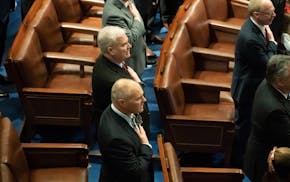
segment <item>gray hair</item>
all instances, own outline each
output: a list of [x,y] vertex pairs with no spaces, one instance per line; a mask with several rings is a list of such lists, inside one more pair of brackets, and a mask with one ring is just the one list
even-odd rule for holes
[[142,88],[141,87],[136,81],[135,81],[131,79],[122,78],[118,80],[117,80],[112,87],[111,92],[111,99],[113,103],[119,99],[124,99],[126,100],[132,96],[133,89],[131,88],[135,88],[135,86]]
[[266,76],[266,80],[270,83],[274,83],[279,80],[285,78],[289,75],[288,68],[290,65],[290,56],[284,55],[273,55],[270,59],[267,66]]
[[248,6],[248,11],[251,16],[253,13],[254,12],[260,12],[261,10],[261,9],[265,3],[266,2],[270,0],[250,0]]
[[107,48],[116,44],[117,43],[117,39],[125,34],[126,34],[125,30],[117,26],[104,26],[100,31],[98,35],[98,40],[97,38],[98,44],[98,46],[103,54],[106,53],[107,53]]

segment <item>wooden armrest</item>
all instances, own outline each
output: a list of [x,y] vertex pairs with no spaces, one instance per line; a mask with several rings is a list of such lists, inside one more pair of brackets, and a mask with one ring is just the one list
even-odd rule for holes
[[198,176],[202,176],[204,175],[208,177],[209,175],[213,179],[217,178],[222,180],[223,179],[233,179],[230,181],[232,181],[236,180],[237,182],[239,181],[241,182],[244,177],[244,175],[241,169],[233,168],[216,168],[198,167],[182,167],[180,168],[183,178],[187,181],[192,181],[194,178],[196,181],[197,174]]
[[60,63],[75,64],[80,65],[80,77],[84,77],[85,73],[84,70],[84,66],[94,66],[95,61],[97,61],[94,58],[82,56],[75,56],[77,55],[72,56],[71,54],[68,54],[60,52],[44,52],[43,55],[45,59],[43,60],[50,62]]
[[218,50],[208,48],[198,47],[192,47],[192,51],[195,57],[197,57],[196,62],[196,68],[199,70],[217,71],[222,72],[228,72],[230,69],[229,65],[230,66],[229,62],[234,62],[234,54],[232,53],[225,52]]
[[218,90],[223,91],[221,90],[225,91],[229,91],[227,90],[231,87],[226,84],[218,83],[210,82],[198,79],[186,78],[182,78],[181,81],[182,84],[193,84],[197,86],[201,86],[206,87],[216,88]]
[[223,125],[225,124],[229,124],[229,126],[232,126],[233,124],[233,120],[231,119],[226,119],[214,118],[210,118],[206,116],[203,116],[199,117],[195,115],[166,115],[166,120],[170,120],[187,121],[194,121],[199,123],[203,123],[210,122],[209,124],[211,125],[211,122],[219,123],[223,123]]
[[91,34],[95,35],[97,37],[98,34],[100,30],[101,29],[94,26],[86,25],[84,25],[80,23],[65,22],[61,22],[60,25],[60,27],[66,31],[82,33]]
[[204,173],[221,173],[226,174],[230,173],[241,174],[243,175],[243,173],[241,169],[235,168],[219,168],[203,167],[181,167],[181,172],[187,172]]
[[75,95],[86,96],[90,96],[92,95],[91,91],[80,89],[75,89],[57,88],[36,88],[26,87],[22,89],[22,93],[23,91],[24,95],[33,94],[40,94],[53,95],[53,94],[60,95],[58,94],[65,95]]
[[209,82],[204,81],[195,79],[186,79],[182,78],[181,81],[184,92],[186,102],[191,103],[213,103],[215,104],[220,102],[220,91],[223,90],[227,89],[226,87],[221,84],[216,84]]
[[238,34],[239,30],[240,32],[241,26],[235,25],[227,22],[216,20],[210,19],[209,22],[209,26],[210,24],[211,28],[225,32],[233,33]]
[[105,2],[103,1],[105,0],[80,0],[83,5],[87,5],[96,6],[104,7]]
[[79,56],[69,54],[60,52],[44,52],[43,55],[46,61],[54,62],[57,63],[61,63],[74,64],[86,66],[94,66],[95,61],[96,61],[95,59],[91,57]]
[[30,168],[34,168],[57,167],[87,167],[88,165],[88,146],[85,144],[77,144],[57,143],[22,143],[23,148]]
[[202,54],[215,57],[216,58],[221,61],[227,61],[225,62],[233,61],[234,63],[234,54],[229,53],[216,50],[207,48],[199,47],[192,47],[192,52],[196,54]]

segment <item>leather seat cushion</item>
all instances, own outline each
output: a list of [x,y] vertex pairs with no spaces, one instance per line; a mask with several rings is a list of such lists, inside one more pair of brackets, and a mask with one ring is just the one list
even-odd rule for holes
[[52,182],[50,181],[57,182],[86,182],[88,179],[88,175],[87,170],[86,168],[82,168],[72,167],[70,168],[53,168],[35,169],[30,171],[30,176],[31,182]]

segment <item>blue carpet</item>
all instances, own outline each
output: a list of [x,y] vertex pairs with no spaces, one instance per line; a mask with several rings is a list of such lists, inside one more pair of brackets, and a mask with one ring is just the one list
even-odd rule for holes
[[[142,78],[145,84],[145,95],[147,99],[148,104],[151,115],[151,123],[150,127],[151,131],[150,137],[150,142],[153,147],[154,154],[158,154],[158,148],[157,144],[156,139],[157,134],[162,132],[163,128],[160,120],[159,111],[153,87],[153,82],[156,68],[156,64],[155,66],[148,66],[142,75]],[[8,85],[0,85],[0,89],[6,90],[9,94],[9,98],[0,98],[0,112],[5,116],[10,118],[15,126],[18,133],[22,130],[24,118],[23,110],[20,103],[17,92],[13,83]],[[77,142],[83,140],[83,133],[81,133],[79,129],[72,128],[68,132],[64,133],[62,128],[55,129],[54,136],[50,133],[46,133],[42,131],[35,135],[33,142],[47,142],[51,141],[58,142]],[[21,4],[20,0],[16,0],[18,5],[15,11],[11,13],[9,25],[7,33],[6,50],[4,56],[7,55],[8,50],[10,47],[18,30],[21,20],[20,10]],[[98,181],[99,174],[100,168],[101,163],[99,158],[91,155],[90,159],[89,170],[89,182],[94,182]],[[155,182],[163,182],[163,177],[162,172],[159,161],[155,159],[154,166],[154,174]],[[165,37],[167,30],[165,27],[161,28],[160,23],[160,18],[157,14],[155,21],[157,29],[155,32],[159,32],[160,37]],[[148,45],[158,57],[160,54],[161,45],[157,44],[150,44]],[[213,158],[212,162],[217,164],[222,157],[220,154],[216,154]],[[99,150],[97,144],[90,149],[90,154],[94,153],[98,153]],[[6,76],[5,70],[2,65],[0,68],[0,74]],[[244,182],[250,182],[246,177]],[[59,133],[59,135],[55,135],[55,133]],[[57,132],[58,129],[61,132]],[[42,132],[42,135],[38,134]]]
[[[17,91],[14,84],[9,84],[5,85],[0,85],[0,89],[2,89],[9,93],[9,98],[0,98],[0,111],[4,117],[8,117],[12,120],[13,124],[16,128],[17,132],[20,133],[23,127],[24,122],[24,117],[23,110],[20,103]],[[146,85],[145,90],[145,94],[148,100],[150,110],[152,118],[151,122],[152,124],[151,128],[152,132],[150,136],[151,143],[153,147],[154,154],[158,154],[158,149],[156,141],[156,135],[162,131],[160,123],[158,108],[153,88],[153,83],[155,71],[155,66],[149,66],[144,72],[142,76]],[[75,128],[71,128],[69,131],[67,128],[65,134],[60,126],[59,128],[54,128],[53,134],[47,132],[40,127],[37,133],[34,137],[33,142],[80,142],[83,138],[83,133],[81,133],[79,129]],[[21,15],[20,11],[21,4],[21,0],[17,0],[18,5],[15,11],[10,14],[10,19],[7,32],[7,39],[5,43],[6,46],[5,51],[3,58],[7,56],[9,48],[10,48],[17,33],[19,27],[21,23]],[[89,172],[89,181],[94,182],[98,181],[99,174],[100,168],[100,159],[90,159]],[[163,181],[163,178],[159,162],[155,162],[154,166],[155,170],[155,181]],[[155,44],[151,44],[150,47],[157,56],[159,56],[160,52],[161,45]],[[0,70],[0,74],[5,76],[7,75],[4,67],[1,64]],[[97,145],[91,148],[90,152],[98,152],[98,147]],[[166,33],[166,30],[162,29],[163,33]],[[165,34],[161,35],[165,37]]]

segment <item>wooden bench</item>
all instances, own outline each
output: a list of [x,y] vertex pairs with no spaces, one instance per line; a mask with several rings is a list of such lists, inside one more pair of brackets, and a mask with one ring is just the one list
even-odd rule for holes
[[231,153],[234,130],[233,116],[234,114],[234,107],[233,103],[228,101],[227,97],[223,97],[222,90],[226,88],[221,85],[200,80],[192,79],[180,78],[175,61],[171,60],[174,56],[171,55],[166,65],[159,85],[154,87],[161,117],[164,127],[165,136],[167,140],[171,142],[177,150],[184,151],[191,151],[209,153],[220,152],[225,152],[225,162],[228,166]]
[[85,142],[90,144],[93,139],[92,133],[91,112],[92,107],[91,82],[91,71],[96,59],[99,54],[99,50],[96,46],[78,45],[74,45],[65,43],[53,4],[51,0],[36,0],[21,26],[8,55],[7,61],[5,64],[8,76],[16,85],[22,105],[24,109],[25,119],[25,126],[22,135],[26,141],[30,141],[33,135],[35,126],[40,125],[48,125],[81,127],[84,131],[85,138]]

